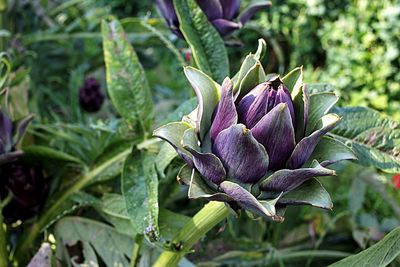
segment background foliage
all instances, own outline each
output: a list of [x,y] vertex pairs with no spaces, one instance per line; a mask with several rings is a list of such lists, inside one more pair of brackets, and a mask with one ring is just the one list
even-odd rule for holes
[[[7,52],[0,69],[2,74],[7,74],[7,63],[11,67],[3,87],[9,90],[10,110],[15,120],[34,112],[35,118],[24,139],[25,160],[42,165],[45,170],[50,193],[37,216],[26,222],[18,222],[7,226],[9,249],[15,250],[22,267],[36,253],[42,241],[47,242],[54,251],[53,264],[57,262],[63,266],[82,266],[90,261],[102,266],[111,266],[115,263],[150,266],[163,248],[173,246],[167,243],[206,202],[199,200],[187,200],[187,189],[174,181],[182,163],[171,149],[150,137],[150,129],[165,123],[178,120],[196,105],[192,91],[183,74],[182,65],[192,65],[202,54],[213,57],[214,47],[221,48],[223,40],[213,43],[209,40],[188,44],[171,34],[151,1],[114,1],[71,0],[67,1],[0,1],[0,50]],[[333,133],[353,148],[364,167],[351,163],[334,166],[339,176],[320,180],[331,194],[335,209],[328,212],[307,207],[288,209],[286,217],[291,218],[280,224],[250,219],[244,214],[239,218],[230,217],[194,246],[196,253],[188,254],[181,263],[182,266],[222,266],[257,266],[269,264],[276,266],[325,266],[367,248],[368,255],[377,242],[400,224],[400,183],[393,182],[393,174],[400,172],[400,139],[398,123],[400,119],[400,3],[396,0],[378,1],[356,0],[289,0],[271,2],[273,6],[232,36],[237,46],[227,46],[227,52],[215,64],[224,65],[216,70],[204,65],[218,80],[228,73],[236,73],[245,56],[253,50],[260,36],[267,41],[268,50],[263,62],[267,72],[287,73],[292,68],[303,65],[307,82],[318,83],[315,88],[334,90],[341,95],[340,106],[365,106],[379,110],[381,114],[365,108],[352,109],[340,108],[345,116],[357,116],[357,112],[368,115],[368,121],[348,120]],[[78,94],[85,77],[95,77],[108,97],[99,113],[88,114],[79,107]],[[377,255],[384,255],[399,238],[398,228],[383,240]],[[117,105],[126,98],[136,97],[135,106]],[[202,31],[201,25],[188,24],[188,32]],[[351,257],[333,266],[343,266],[360,259]],[[390,258],[394,267],[400,262],[393,250]],[[136,175],[140,181],[140,191],[131,181]],[[42,246],[38,252],[50,253],[48,247]],[[376,257],[383,267],[387,257]],[[105,250],[103,244],[115,244],[111,250]],[[200,55],[190,53],[189,47],[195,47]],[[138,218],[144,219],[133,227],[131,222]],[[126,54],[109,53],[113,48]],[[126,73],[121,73],[121,66],[127,66]],[[120,20],[121,28],[116,22],[111,15]],[[131,157],[132,147],[137,153]]]

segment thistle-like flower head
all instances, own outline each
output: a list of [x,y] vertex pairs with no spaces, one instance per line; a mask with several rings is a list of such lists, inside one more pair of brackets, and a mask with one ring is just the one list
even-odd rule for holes
[[94,113],[99,111],[100,110],[105,99],[105,96],[101,89],[99,82],[95,79],[91,77],[85,79],[83,86],[80,88],[79,93],[79,102],[82,109],[90,113]]
[[[245,23],[251,19],[255,13],[270,6],[271,2],[263,1],[250,6],[239,15],[239,11],[241,2],[240,0],[196,0],[197,3],[212,24],[223,37],[242,27]],[[157,6],[161,14],[165,19],[172,32],[173,32],[179,37],[183,37],[183,36],[179,28],[179,21],[174,7],[173,0],[156,0]],[[238,21],[235,20],[239,17]]]
[[170,123],[156,130],[154,134],[170,143],[186,163],[178,177],[189,186],[189,197],[194,198],[202,197],[228,203],[234,203],[256,214],[268,217],[278,221],[284,219],[280,216],[277,208],[292,204],[307,204],[323,208],[332,209],[332,204],[328,194],[315,177],[334,176],[335,172],[326,166],[341,160],[354,159],[352,152],[347,146],[331,137],[325,135],[341,121],[338,115],[329,112],[338,99],[334,93],[328,92],[308,94],[308,86],[302,82],[302,68],[297,68],[282,78],[274,73],[266,76],[259,60],[266,42],[260,41],[260,46],[256,54],[250,54],[245,60],[238,74],[231,79],[226,78],[221,86],[199,70],[189,67],[185,68],[185,73],[197,96],[199,104],[197,108],[180,122]]

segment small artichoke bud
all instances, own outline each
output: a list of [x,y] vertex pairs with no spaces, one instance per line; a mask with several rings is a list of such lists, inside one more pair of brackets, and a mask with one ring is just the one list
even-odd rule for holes
[[[270,2],[265,2],[252,5],[249,7],[239,16],[239,12],[241,1],[239,0],[215,0],[211,1],[195,0],[208,19],[220,34],[223,37],[227,36],[236,30],[240,28],[252,18],[256,12],[265,9],[270,6]],[[169,26],[172,32],[180,38],[184,38],[179,28],[179,21],[174,7],[173,0],[156,0],[157,7]]]
[[10,162],[1,166],[0,171],[0,198],[5,199],[10,193],[12,196],[11,200],[3,209],[3,214],[7,222],[10,223],[20,220],[26,220],[36,215],[42,206],[46,198],[48,190],[48,187],[45,179],[43,170],[37,166],[32,166],[19,160],[15,162]]
[[90,113],[94,113],[99,111],[100,110],[105,99],[105,96],[102,91],[99,82],[95,79],[90,77],[85,79],[84,84],[80,89],[79,92],[79,102],[82,109]]
[[[256,214],[279,221],[283,219],[278,213],[275,206],[280,207],[291,205],[307,204],[328,209],[332,208],[329,196],[315,177],[336,175],[327,166],[341,160],[354,159],[354,155],[349,148],[337,140],[323,136],[338,124],[340,119],[336,114],[328,113],[338,98],[330,92],[309,96],[307,85],[303,84],[301,69],[296,69],[283,78],[268,76],[263,73],[259,76],[259,83],[253,88],[239,87],[235,93],[233,82],[229,78],[225,79],[220,87],[205,74],[191,67],[186,67],[185,72],[198,97],[199,106],[195,111],[197,118],[194,123],[180,122],[170,123],[155,130],[154,134],[170,143],[186,163],[178,175],[179,180],[189,185],[189,197],[196,198],[201,197],[216,201],[222,201],[234,206],[239,206]],[[326,198],[323,205],[307,198],[307,192],[314,194],[314,190]],[[251,78],[243,77],[243,81],[254,81],[255,74],[248,71]],[[292,75],[289,89],[285,82],[288,75]],[[249,70],[264,70],[253,68],[262,64],[255,58],[256,64]],[[236,80],[236,84],[245,84]],[[337,151],[334,157],[331,151]]]

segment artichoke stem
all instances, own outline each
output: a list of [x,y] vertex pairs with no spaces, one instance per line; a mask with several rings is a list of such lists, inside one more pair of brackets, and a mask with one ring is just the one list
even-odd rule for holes
[[1,213],[1,207],[0,210],[0,267],[7,267],[8,265],[8,261],[9,257],[7,247],[7,243],[6,232],[3,223],[3,217]]
[[163,251],[153,266],[154,267],[162,267],[167,266],[172,267],[176,266],[184,255],[189,252],[194,244],[216,225],[227,217],[230,212],[223,202],[218,202],[212,201],[205,205],[181,230],[173,239],[172,243],[177,251]]

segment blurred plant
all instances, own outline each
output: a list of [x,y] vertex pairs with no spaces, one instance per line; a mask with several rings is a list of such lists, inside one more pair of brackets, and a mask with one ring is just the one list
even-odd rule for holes
[[[239,15],[239,11],[241,2],[241,0],[223,0],[203,1],[196,1],[200,8],[204,12],[208,19],[217,30],[221,36],[225,37],[240,28],[252,18],[256,12],[267,8],[272,4],[267,1],[261,1],[250,6],[245,10]],[[176,34],[179,37],[183,38],[179,25],[182,19],[178,19],[173,0],[157,0],[156,3],[161,14],[165,19],[172,32]],[[235,22],[235,18],[239,16],[239,22]]]
[[44,170],[39,166],[34,166],[29,163],[24,162],[20,161],[5,164],[1,166],[0,173],[0,197],[3,201],[10,193],[12,197],[10,201],[3,209],[3,215],[7,223],[11,223],[20,220],[24,221],[38,214],[39,210],[44,204],[48,191],[48,185],[44,174]]
[[396,189],[400,189],[400,174],[396,174],[392,176],[392,181],[393,185]]
[[12,122],[10,118],[0,109],[0,164],[8,162],[13,160],[17,157],[22,154],[22,151],[18,150],[17,146],[21,139],[26,129],[26,128],[33,118],[31,115],[20,120],[21,121]]
[[105,98],[105,96],[101,90],[101,87],[97,80],[91,77],[85,79],[84,83],[80,89],[79,92],[79,103],[82,109],[90,113],[98,112],[101,108]]

